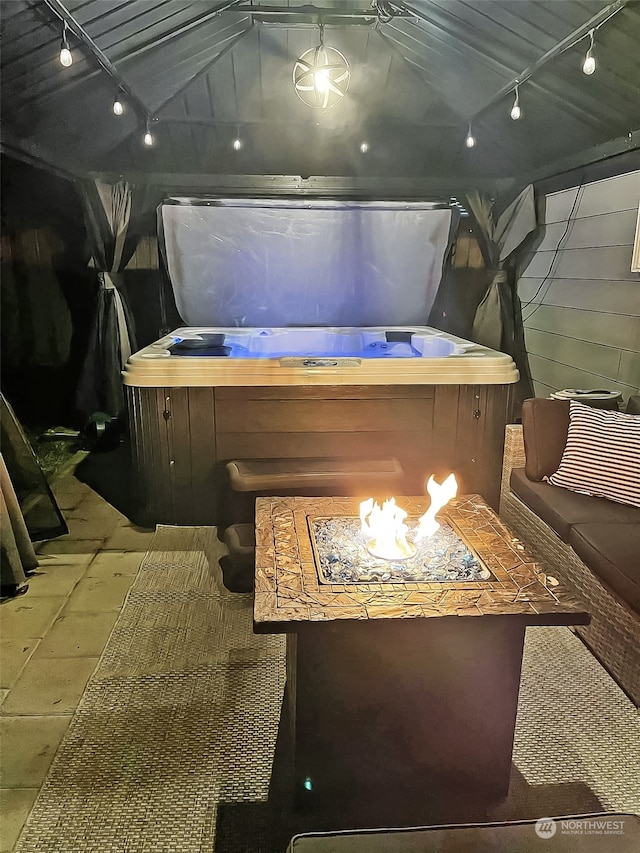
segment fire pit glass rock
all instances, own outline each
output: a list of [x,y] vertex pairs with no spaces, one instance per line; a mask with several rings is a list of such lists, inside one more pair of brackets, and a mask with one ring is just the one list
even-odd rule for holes
[[[317,568],[320,581],[326,583],[343,584],[372,583],[412,583],[463,582],[487,580],[493,576],[475,554],[468,548],[451,526],[445,523],[430,537],[414,543],[418,553],[408,559],[386,560],[372,556],[367,550],[359,519],[351,517],[309,518],[312,542],[315,546]],[[417,528],[417,521],[408,520],[409,540]]]

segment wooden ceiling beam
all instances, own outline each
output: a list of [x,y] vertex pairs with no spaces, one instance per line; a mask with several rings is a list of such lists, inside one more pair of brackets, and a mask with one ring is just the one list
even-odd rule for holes
[[[336,19],[347,21],[351,18],[355,23],[372,22],[378,19],[377,11],[371,7],[355,6],[351,8],[329,7],[320,7],[309,4],[298,6],[270,5],[265,6],[246,3],[237,7],[234,11],[250,14],[265,18],[275,18],[302,17],[307,18],[314,22],[319,20]],[[410,17],[408,12],[401,11],[393,16],[402,17]]]

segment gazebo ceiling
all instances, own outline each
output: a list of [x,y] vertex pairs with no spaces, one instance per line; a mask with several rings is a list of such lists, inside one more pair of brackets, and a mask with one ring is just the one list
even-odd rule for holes
[[[415,0],[380,3],[380,16],[369,0],[322,0],[322,9],[288,0],[275,4],[257,0],[2,0],[2,143],[5,150],[78,175],[98,170],[117,173],[405,176],[493,179],[543,172],[554,164],[579,165],[597,145],[597,157],[640,146],[640,3],[620,1],[606,5],[600,0]],[[319,43],[319,22],[324,25],[324,42],[338,49],[348,60],[352,77],[347,95],[328,111],[310,109],[296,96],[291,75],[296,58]],[[586,26],[605,20],[595,31],[596,73],[587,77],[580,69],[589,41]],[[58,61],[63,18],[68,18],[73,65],[65,69]],[[521,120],[510,120],[514,83],[520,79]],[[120,84],[124,89],[125,114],[115,117],[111,106]],[[155,141],[150,149],[142,143],[147,115]],[[470,150],[464,143],[470,121],[478,144]]]

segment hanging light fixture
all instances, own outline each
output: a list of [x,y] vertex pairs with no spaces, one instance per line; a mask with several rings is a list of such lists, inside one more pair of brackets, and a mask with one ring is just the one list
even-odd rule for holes
[[341,101],[348,89],[351,74],[347,60],[341,52],[334,48],[324,45],[324,26],[320,23],[320,40],[319,45],[304,52],[295,62],[293,70],[293,82],[296,93],[305,104],[313,108],[326,109]]
[[596,69],[596,61],[593,55],[594,45],[594,36],[595,30],[593,29],[589,31],[590,45],[588,49],[582,66],[582,70],[585,75],[592,75]]
[[154,138],[151,133],[150,126],[150,120],[151,119],[147,118],[146,127],[146,131],[143,140],[145,145],[149,147],[154,144]]
[[73,59],[67,38],[67,24],[65,20],[63,23],[63,27],[59,60],[64,67],[69,67],[73,64]]
[[519,85],[520,84],[516,83],[514,93],[515,91],[515,96],[513,105],[510,112],[510,118],[515,121],[521,119],[522,112],[519,101]]
[[472,125],[470,122],[468,129],[467,137],[466,138],[465,143],[468,148],[473,148],[476,143],[475,137],[473,135],[472,129]]
[[242,141],[238,135],[233,141],[232,146],[235,151],[239,151],[242,147]]
[[121,116],[124,111],[124,106],[120,96],[119,91],[114,98],[113,105],[112,104],[113,113],[117,116]]

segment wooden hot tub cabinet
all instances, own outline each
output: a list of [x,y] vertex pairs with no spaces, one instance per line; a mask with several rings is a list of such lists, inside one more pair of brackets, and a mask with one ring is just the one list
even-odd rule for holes
[[396,456],[405,471],[404,494],[421,494],[431,472],[439,478],[454,470],[459,482],[459,494],[479,493],[497,510],[505,424],[511,420],[512,383],[518,378],[514,369],[513,377],[484,384],[413,384],[405,378],[398,384],[317,384],[242,384],[146,385],[125,374],[137,514],[136,521],[142,524],[216,525],[229,522],[225,512],[227,500],[224,464],[232,459]]

